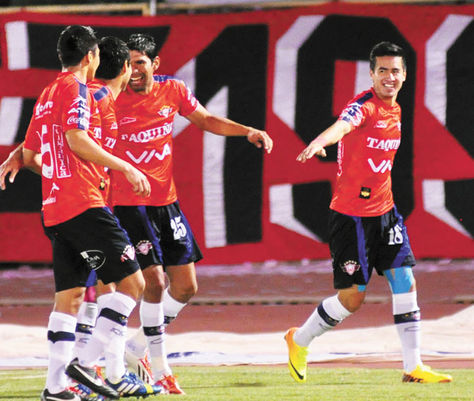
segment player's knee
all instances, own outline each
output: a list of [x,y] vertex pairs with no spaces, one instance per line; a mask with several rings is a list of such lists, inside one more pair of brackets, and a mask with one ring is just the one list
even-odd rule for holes
[[180,283],[176,286],[170,285],[174,288],[170,289],[172,293],[179,302],[186,303],[197,293],[198,287],[197,283],[194,279],[185,283]]
[[401,267],[384,271],[384,274],[388,281],[390,287],[393,294],[401,294],[410,292],[415,291],[416,287],[416,282],[413,273],[412,269],[409,265],[408,267]]
[[353,313],[357,311],[362,305],[365,299],[365,291],[360,291],[357,289],[351,289],[349,290],[345,290],[339,291],[338,297],[341,303],[349,312]]
[[166,287],[165,275],[162,270],[154,267],[150,267],[143,270],[143,274],[145,279],[146,285],[146,292],[151,293],[162,294],[162,293]]

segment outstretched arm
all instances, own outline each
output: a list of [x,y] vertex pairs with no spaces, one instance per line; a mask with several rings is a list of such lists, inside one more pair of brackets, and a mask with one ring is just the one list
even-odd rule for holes
[[228,119],[211,114],[208,110],[201,105],[198,105],[197,109],[192,113],[185,117],[190,121],[201,129],[218,135],[229,136],[246,136],[249,142],[260,148],[263,146],[267,153],[271,153],[273,146],[273,142],[269,135],[264,131],[240,124]]
[[10,174],[9,178],[9,182],[13,183],[17,174],[24,164],[23,163],[22,153],[23,147],[23,142],[10,153],[8,157],[0,166],[0,187],[2,190],[6,190],[5,180],[7,175]]
[[296,160],[303,163],[310,159],[315,155],[322,157],[326,157],[326,152],[324,148],[328,146],[332,145],[338,142],[345,135],[350,132],[352,128],[350,124],[342,120],[337,120],[336,122],[324,131],[319,135],[298,155]]

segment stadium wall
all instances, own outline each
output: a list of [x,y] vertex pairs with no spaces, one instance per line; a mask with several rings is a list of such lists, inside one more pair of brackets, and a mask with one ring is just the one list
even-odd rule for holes
[[[241,138],[225,138],[203,133],[182,118],[175,123],[175,174],[181,203],[202,248],[206,264],[328,258],[327,227],[328,207],[336,171],[336,148],[331,148],[325,161],[316,159],[303,165],[295,161],[296,156],[314,136],[334,121],[346,101],[356,93],[369,87],[368,54],[371,47],[382,39],[395,42],[407,49],[408,78],[399,96],[402,112],[402,142],[392,171],[395,196],[399,209],[406,218],[412,245],[417,256],[425,258],[473,258],[474,212],[474,142],[472,133],[474,101],[474,5],[451,6],[371,5],[333,3],[308,7],[220,14],[182,15],[151,17],[119,17],[16,13],[0,15],[1,78],[0,83],[0,157],[1,161],[23,139],[36,97],[60,70],[54,48],[59,32],[68,24],[91,24],[100,36],[113,35],[126,39],[130,33],[139,31],[151,33],[160,45],[161,74],[174,75],[186,81],[198,98],[209,110],[248,125],[267,130],[276,143],[272,155],[265,155]],[[0,262],[50,262],[51,246],[42,232],[39,212],[41,201],[39,178],[26,171],[19,174],[15,183],[0,193]]]

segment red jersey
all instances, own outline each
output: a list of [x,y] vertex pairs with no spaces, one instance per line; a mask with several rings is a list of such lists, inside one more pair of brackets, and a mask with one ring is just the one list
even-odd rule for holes
[[173,146],[172,139],[173,123],[176,112],[185,117],[195,111],[199,103],[190,90],[182,81],[169,76],[154,76],[153,90],[147,95],[138,94],[129,88],[124,92],[120,94],[116,101],[116,110],[119,132],[117,143],[114,150],[115,155],[127,161],[145,173],[151,185],[151,196],[146,199],[135,194],[123,175],[112,171],[112,205],[132,206],[141,205],[162,206],[170,204],[177,200],[177,194],[172,172],[172,160]]
[[373,88],[358,95],[350,101],[340,115],[339,119],[347,122],[354,128],[338,142],[338,170],[335,189],[330,208],[344,214],[364,217],[382,215],[391,209],[394,205],[391,187],[391,171],[395,155],[401,141],[401,108],[396,102],[394,106],[388,105],[378,98]]
[[[97,106],[91,115],[90,124],[91,131],[95,138],[99,140],[104,150],[112,153],[117,140],[118,128],[115,111],[115,102],[111,90],[101,81],[96,79],[87,83],[87,86],[91,92]],[[107,168],[103,168],[103,184],[101,187],[106,203],[110,203],[110,177]]]
[[75,217],[89,208],[105,206],[103,194],[100,188],[103,171],[102,167],[82,159],[70,150],[65,134],[68,130],[77,129],[88,131],[92,139],[101,144],[89,131],[91,110],[95,110],[95,104],[93,98],[86,85],[77,80],[76,76],[70,72],[63,72],[58,75],[57,79],[47,86],[39,97],[35,106],[33,115],[26,135],[24,147],[36,152],[40,150],[42,157],[42,176],[43,212],[44,222],[46,226],[56,225]]
[[101,81],[96,79],[87,83],[87,86],[91,92],[95,101],[97,107],[91,115],[90,125],[94,134],[94,137],[100,141],[104,149],[112,153],[117,139],[118,131],[115,108],[115,102],[111,90]]

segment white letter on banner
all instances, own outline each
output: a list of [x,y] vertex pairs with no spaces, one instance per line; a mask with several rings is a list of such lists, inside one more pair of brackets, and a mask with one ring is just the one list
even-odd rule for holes
[[[204,207],[204,220],[205,242],[207,248],[227,246],[224,190],[224,162],[226,137],[213,134],[208,132],[204,132],[203,155],[203,185]],[[207,108],[211,113],[222,116],[228,116],[228,88],[224,87],[207,103]]]
[[441,25],[439,29],[435,32],[427,42],[426,47],[426,74],[425,97],[425,105],[440,122],[444,126],[446,126],[446,119],[447,97],[446,89],[447,85],[446,67],[447,59],[447,52],[461,33],[465,30],[468,24],[472,21],[473,17],[457,15],[449,15]]
[[20,97],[3,97],[0,101],[0,145],[6,145],[6,146],[14,144],[20,121],[21,116],[23,99]]
[[288,30],[277,42],[276,47],[275,73],[273,97],[273,110],[290,128],[294,130],[295,120],[296,96],[297,68],[297,61],[298,51],[301,46],[314,31],[325,17],[323,16],[301,16],[296,21]]
[[5,24],[5,28],[8,54],[8,66],[9,70],[19,70],[30,68],[29,47],[27,24],[25,21],[13,21]]
[[[189,88],[194,92],[195,88],[195,66],[196,62],[195,58],[193,58],[176,72],[176,77],[184,81]],[[178,114],[175,118],[174,122],[173,131],[173,137],[175,137],[181,133],[185,129],[190,125],[190,121],[183,117]]]
[[309,230],[294,217],[294,205],[292,193],[292,184],[283,184],[279,185],[274,185],[270,187],[270,223],[277,224],[287,229],[322,243],[321,239]]
[[443,180],[423,180],[422,186],[424,209],[428,212],[459,232],[471,239],[471,235],[447,209],[445,203],[445,189]]

